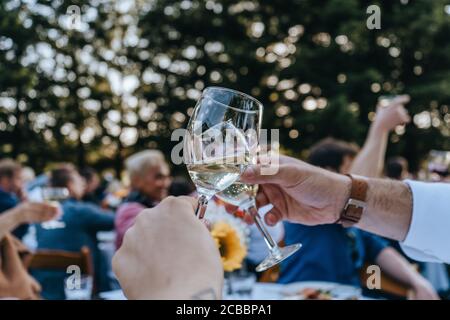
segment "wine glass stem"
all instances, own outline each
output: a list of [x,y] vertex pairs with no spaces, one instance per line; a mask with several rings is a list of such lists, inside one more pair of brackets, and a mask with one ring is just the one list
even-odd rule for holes
[[205,195],[200,195],[199,199],[198,200],[198,206],[195,213],[197,217],[201,220],[203,219],[207,208],[207,206],[209,199],[210,198]]
[[258,229],[259,229],[263,236],[266,243],[270,250],[271,254],[275,256],[276,257],[280,255],[281,254],[280,250],[278,246],[268,231],[262,220],[262,219],[254,205],[251,205],[247,210],[253,218]]

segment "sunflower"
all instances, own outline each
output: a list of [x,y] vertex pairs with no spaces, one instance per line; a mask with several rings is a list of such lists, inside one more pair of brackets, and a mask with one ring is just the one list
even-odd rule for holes
[[229,272],[233,271],[242,267],[242,263],[246,255],[247,251],[246,246],[242,242],[237,232],[229,223],[222,221],[218,221],[212,226],[211,233],[212,237],[213,237],[220,252],[224,271]]

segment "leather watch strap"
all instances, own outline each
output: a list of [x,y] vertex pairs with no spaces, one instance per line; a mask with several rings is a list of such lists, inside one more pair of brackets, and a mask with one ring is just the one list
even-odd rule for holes
[[357,176],[348,175],[351,179],[351,183],[352,181],[350,196],[342,212],[338,223],[342,224],[345,227],[350,227],[359,222],[366,206],[366,201],[368,186],[368,184],[365,178]]

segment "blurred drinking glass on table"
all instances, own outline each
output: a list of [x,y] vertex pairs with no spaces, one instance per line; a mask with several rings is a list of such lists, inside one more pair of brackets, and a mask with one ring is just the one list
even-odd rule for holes
[[447,181],[450,173],[450,151],[431,150],[428,157],[426,161],[426,172],[427,174],[426,179],[429,181],[439,182],[440,181]]
[[92,276],[84,275],[78,276],[74,274],[65,279],[65,284],[64,289],[67,300],[90,300],[92,296],[93,282]]

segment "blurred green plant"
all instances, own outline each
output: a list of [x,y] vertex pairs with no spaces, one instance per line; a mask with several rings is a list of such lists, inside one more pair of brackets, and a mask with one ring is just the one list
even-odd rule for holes
[[[196,100],[204,87],[213,85],[230,87],[253,95],[265,104],[264,128],[279,128],[282,148],[295,156],[305,156],[307,149],[321,138],[331,136],[362,144],[379,95],[407,93],[412,97],[409,108],[414,120],[405,130],[392,134],[388,154],[405,155],[414,170],[429,149],[450,149],[450,6],[446,0],[389,1],[321,0],[189,1],[143,0],[28,1],[10,0],[0,2],[0,156],[13,156],[41,171],[50,161],[73,161],[80,165],[90,164],[100,169],[113,168],[120,173],[124,156],[144,148],[161,148],[168,156],[175,142],[169,141],[172,129],[185,126]],[[366,29],[366,7],[375,3],[381,7],[381,30]],[[67,9],[69,5],[78,5],[82,14],[80,27],[75,31],[67,26]]]

